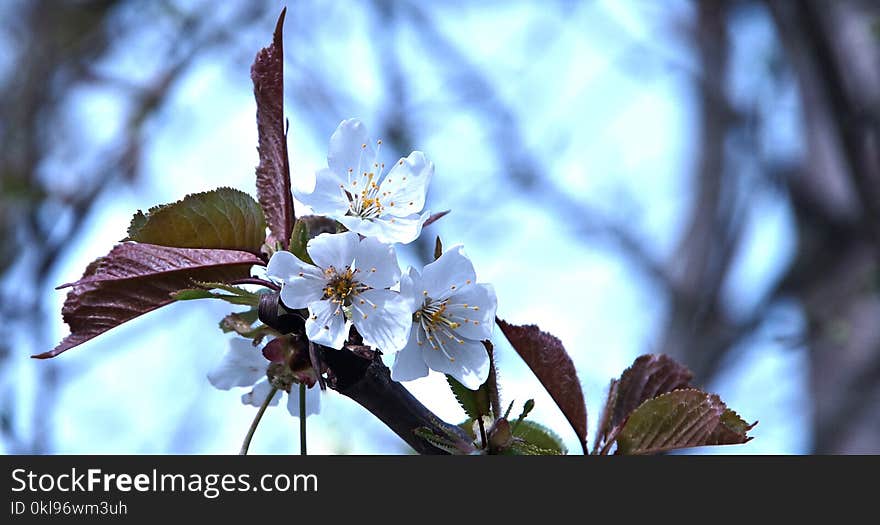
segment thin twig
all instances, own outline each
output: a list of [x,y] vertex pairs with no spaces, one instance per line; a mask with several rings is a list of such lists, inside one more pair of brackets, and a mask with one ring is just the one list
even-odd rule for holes
[[278,388],[273,387],[260,407],[249,429],[241,448],[239,455],[247,455],[250,444],[257,427],[265,411],[271,402],[277,392]]
[[229,283],[235,285],[247,284],[251,284],[263,286],[271,289],[275,291],[280,291],[280,286],[270,281],[254,277],[247,278],[243,278],[235,280]]
[[488,444],[487,437],[482,417],[478,417],[477,420],[480,431],[481,443],[481,448],[486,448]]
[[307,455],[307,447],[306,430],[307,426],[306,419],[307,421],[306,412],[306,387],[304,383],[300,383],[299,388],[299,400],[300,418],[299,416],[300,424],[300,455]]

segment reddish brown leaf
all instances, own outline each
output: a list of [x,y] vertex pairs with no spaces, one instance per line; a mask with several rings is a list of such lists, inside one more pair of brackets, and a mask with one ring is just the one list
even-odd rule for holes
[[51,351],[34,356],[38,358],[53,357],[127,321],[174,301],[170,294],[191,287],[195,281],[227,282],[248,276],[251,265],[263,263],[253,254],[240,251],[175,248],[136,243],[125,243],[116,246],[107,256],[98,259],[88,266],[81,280],[64,286],[72,287],[62,309],[63,320],[70,326],[71,333]]
[[537,326],[531,325],[519,326],[510,324],[500,319],[495,320],[508,340],[544,386],[575,430],[585,454],[587,453],[586,441],[587,429],[587,413],[581,386],[572,361],[558,338],[540,330]]
[[688,387],[693,377],[692,372],[686,367],[666,355],[647,354],[637,358],[631,367],[624,371],[617,386],[615,402],[609,429],[622,423],[632,412],[646,401],[674,390]]
[[425,222],[423,225],[423,228],[428,226],[448,214],[452,210],[447,210],[432,214]]
[[282,29],[286,11],[286,7],[279,16],[274,33],[272,44],[259,51],[251,68],[251,75],[257,107],[257,120],[259,143],[258,147],[260,162],[256,170],[256,180],[258,199],[264,213],[269,229],[276,240],[286,249],[290,238],[295,218],[291,191],[286,129],[283,108],[284,95],[283,84],[283,58]]
[[617,438],[617,454],[648,454],[689,447],[712,445],[741,444],[752,439],[746,434],[756,423],[748,424],[735,413],[727,408],[717,395],[693,389],[685,389],[667,393],[645,402],[631,414]]
[[178,248],[141,243],[123,243],[114,247],[108,255],[92,262],[81,279],[75,282],[62,285],[56,289],[107,281],[114,281],[159,276],[163,274],[196,268],[208,269],[212,267],[234,265],[263,265],[263,261],[251,253],[233,250]]

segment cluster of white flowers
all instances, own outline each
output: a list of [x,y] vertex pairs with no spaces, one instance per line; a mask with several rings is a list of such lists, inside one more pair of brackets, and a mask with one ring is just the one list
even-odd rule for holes
[[[344,233],[322,234],[310,240],[306,247],[311,264],[286,251],[276,252],[269,261],[266,276],[281,284],[281,302],[289,309],[307,309],[306,336],[314,343],[341,350],[353,323],[365,344],[395,356],[391,378],[402,382],[428,376],[429,368],[452,376],[469,388],[476,389],[489,377],[489,356],[482,342],[491,338],[497,302],[492,285],[477,283],[473,265],[460,246],[454,246],[420,272],[412,267],[402,275],[393,244],[406,244],[418,238],[430,212],[423,210],[434,167],[422,152],[416,150],[387,169],[379,157],[382,141],[372,142],[359,119],[343,120],[329,140],[328,167],[318,171],[313,192],[294,194],[316,214],[335,219],[349,231]],[[231,349],[211,381],[217,386],[255,383],[253,373],[240,381],[225,378],[239,374],[231,361],[244,359]],[[242,401],[259,404],[257,388]],[[245,363],[265,375],[266,361],[261,364]],[[289,402],[292,414],[297,403]]]

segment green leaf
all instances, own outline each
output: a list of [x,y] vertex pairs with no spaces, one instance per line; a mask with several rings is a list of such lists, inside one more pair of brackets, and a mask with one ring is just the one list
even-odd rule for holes
[[511,445],[500,454],[505,455],[527,455],[531,456],[552,455],[560,455],[560,453],[553,449],[542,448],[542,447],[520,440],[515,439]]
[[309,227],[307,222],[303,220],[297,220],[293,228],[290,241],[290,251],[300,259],[300,260],[309,264],[314,264],[314,263],[307,251],[307,243],[310,238],[309,231]]
[[258,320],[258,308],[252,308],[243,312],[234,312],[227,315],[219,322],[219,326],[224,333],[234,332],[241,334],[252,331],[252,324]]
[[491,416],[491,411],[489,394],[484,384],[480,389],[475,391],[469,389],[463,385],[452,376],[446,375],[447,381],[454,395],[461,406],[469,417],[474,420],[483,416]]
[[558,435],[546,427],[532,421],[524,420],[519,423],[513,430],[514,437],[521,439],[531,446],[558,455],[567,454],[567,449]]
[[474,451],[473,445],[450,437],[437,435],[430,429],[426,427],[419,427],[413,431],[417,436],[439,449],[453,455],[459,455],[468,454]]
[[259,302],[260,296],[262,294],[249,291],[238,286],[227,284],[228,283],[217,282],[195,281],[195,284],[200,287],[207,290],[218,289],[225,291],[237,296],[247,298]]
[[202,299],[209,298],[215,298],[217,294],[215,294],[207,290],[199,289],[185,289],[171,294],[172,298],[179,301]]
[[230,313],[220,321],[219,326],[224,333],[234,332],[245,338],[252,339],[255,344],[259,344],[266,336],[280,336],[280,334],[272,328],[260,323],[255,328],[253,325],[258,319],[258,309],[255,307],[246,311]]
[[180,201],[151,208],[146,214],[139,211],[134,216],[128,229],[128,239],[140,242],[172,247],[189,248],[231,249],[258,254],[265,240],[266,223],[259,204],[246,193],[230,188],[220,188],[212,191],[189,195]]
[[256,299],[237,295],[226,294],[222,294],[202,289],[185,289],[172,293],[171,296],[174,300],[181,301],[201,299],[219,299],[235,305],[254,306],[258,306],[259,302],[258,295]]
[[[215,299],[223,300],[231,304],[255,307],[259,306],[260,294],[252,292],[236,286],[220,282],[213,282],[195,281],[192,283],[201,288],[194,289],[183,289],[171,295],[176,300]],[[229,292],[228,294],[224,294],[212,292],[212,290],[217,289]]]
[[694,389],[673,391],[645,402],[631,414],[617,438],[617,454],[648,454],[683,448],[710,445],[741,444],[752,439],[746,434],[756,423],[748,424],[734,412],[728,409],[718,396]]

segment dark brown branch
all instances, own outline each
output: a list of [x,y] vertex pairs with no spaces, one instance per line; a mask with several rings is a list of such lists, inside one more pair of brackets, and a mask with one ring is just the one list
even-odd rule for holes
[[357,353],[347,350],[338,350],[328,349],[322,354],[329,369],[331,388],[352,399],[365,408],[389,427],[419,454],[445,454],[445,452],[415,434],[415,430],[422,427],[429,429],[437,436],[459,436],[465,442],[471,441],[459,427],[443,421],[427,408],[399,383],[391,379],[389,369],[383,364],[379,353],[366,350]]
[[842,62],[847,57],[837,57],[834,50],[833,31],[825,27],[822,17],[828,15],[813,2],[808,1],[801,4],[771,2],[767,4],[796,67],[802,83],[810,82],[817,91],[826,110],[831,134],[838,142],[842,167],[853,186],[863,214],[862,220],[866,232],[870,234],[874,243],[880,242],[880,183],[876,169],[876,153],[872,152],[869,138],[877,133],[867,104],[863,104],[850,95],[845,85],[851,76]]

